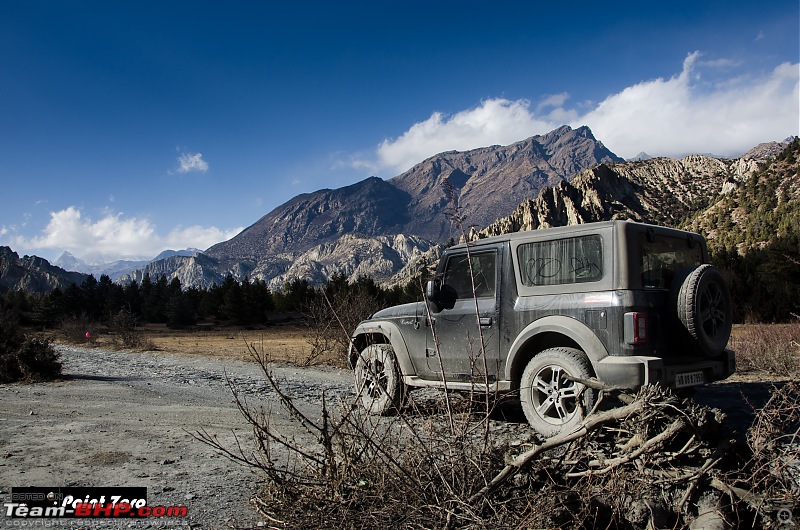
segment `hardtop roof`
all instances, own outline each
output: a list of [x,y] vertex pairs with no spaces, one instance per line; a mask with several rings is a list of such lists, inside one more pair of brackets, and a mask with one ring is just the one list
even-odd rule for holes
[[[599,230],[620,225],[624,225],[634,227],[641,227],[642,232],[650,228],[662,233],[667,232],[674,232],[682,234],[693,234],[689,232],[669,227],[626,220],[611,220],[556,227],[543,228],[514,232],[485,238],[470,242],[470,247],[489,245],[502,242],[513,241],[524,239],[536,239]],[[465,248],[466,244],[462,242],[450,248],[456,249]]]

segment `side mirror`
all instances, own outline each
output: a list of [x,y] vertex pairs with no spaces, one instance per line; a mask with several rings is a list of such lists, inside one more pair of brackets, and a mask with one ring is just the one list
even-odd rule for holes
[[436,303],[438,299],[439,293],[439,287],[438,283],[434,280],[430,280],[426,282],[425,292],[425,296],[429,302]]

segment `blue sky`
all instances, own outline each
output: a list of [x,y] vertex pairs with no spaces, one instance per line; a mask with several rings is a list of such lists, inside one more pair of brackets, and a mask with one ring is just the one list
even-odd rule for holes
[[60,254],[152,257],[165,248],[206,247],[230,237],[296,194],[346,185],[375,174],[388,179],[436,152],[514,142],[562,125],[589,125],[598,139],[623,158],[639,154],[678,156],[697,151],[735,157],[758,143],[799,134],[800,18],[798,1],[548,2],[307,2],[278,6],[263,2],[53,2],[0,0],[0,175],[4,195],[0,212],[0,245],[55,260]]

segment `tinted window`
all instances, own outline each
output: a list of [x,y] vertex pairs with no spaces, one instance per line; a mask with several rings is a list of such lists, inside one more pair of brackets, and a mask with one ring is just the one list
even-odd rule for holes
[[685,268],[702,263],[702,246],[697,243],[690,247],[687,239],[658,236],[653,238],[649,241],[645,234],[641,234],[642,254],[642,286],[648,288],[669,289],[677,273]]
[[602,241],[600,236],[594,235],[573,238],[535,242],[520,245],[517,250],[520,267],[520,275],[524,284],[530,286],[552,285],[590,282],[600,280],[603,275]]
[[[449,258],[444,275],[443,288],[452,289],[457,299],[473,298],[472,281],[470,275],[470,262],[465,254]],[[496,290],[496,253],[471,254],[472,271],[474,275],[475,293],[478,298],[485,297],[494,297]]]

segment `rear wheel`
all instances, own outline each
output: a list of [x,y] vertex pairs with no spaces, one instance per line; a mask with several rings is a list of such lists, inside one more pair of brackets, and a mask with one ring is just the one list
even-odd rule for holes
[[400,409],[404,400],[405,388],[395,355],[390,345],[382,344],[373,344],[364,349],[359,355],[355,368],[355,379],[357,400],[370,414],[383,415],[391,413]]
[[546,437],[551,437],[573,429],[584,419],[594,405],[597,392],[569,378],[587,379],[593,376],[589,361],[583,352],[573,348],[560,347],[545,350],[538,354],[528,363],[521,378],[520,395],[522,407],[529,424],[540,434]]

